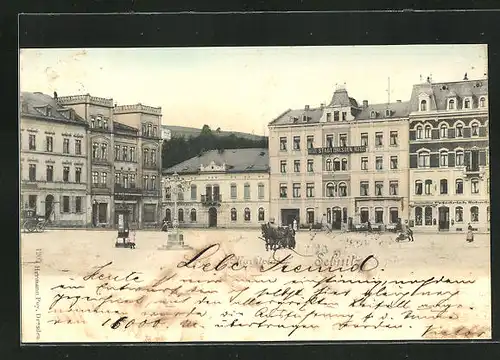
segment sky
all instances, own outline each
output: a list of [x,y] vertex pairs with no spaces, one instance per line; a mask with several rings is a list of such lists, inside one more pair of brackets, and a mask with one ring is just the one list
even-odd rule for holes
[[267,135],[267,124],[290,108],[299,109],[307,105],[314,107],[330,101],[337,84],[345,84],[350,96],[361,102],[366,99],[371,103],[386,103],[389,98],[388,90],[390,77],[390,101],[409,100],[412,86],[431,75],[434,82],[461,81],[467,71],[469,80],[483,78],[487,68],[487,45],[419,45],[413,46],[257,47],[153,48],[34,49],[22,49],[20,53],[20,91],[41,92],[52,95],[55,90],[61,96],[84,94],[113,99],[119,105],[141,103],[145,105],[162,107],[162,124],[200,127],[206,124],[213,128]]

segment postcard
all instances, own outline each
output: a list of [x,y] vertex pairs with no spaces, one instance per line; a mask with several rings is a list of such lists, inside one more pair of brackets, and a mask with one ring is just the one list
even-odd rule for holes
[[491,326],[488,61],[487,45],[417,45],[411,46],[32,49],[21,49],[19,109],[20,173],[21,338],[23,343],[110,342],[196,342],[491,339]]

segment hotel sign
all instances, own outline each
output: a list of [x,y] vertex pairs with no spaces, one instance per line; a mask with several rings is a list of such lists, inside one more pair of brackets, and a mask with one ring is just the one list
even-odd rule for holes
[[366,152],[366,146],[346,146],[344,147],[332,147],[314,148],[310,148],[308,149],[308,153],[309,155],[332,154],[342,154],[357,153],[361,153]]

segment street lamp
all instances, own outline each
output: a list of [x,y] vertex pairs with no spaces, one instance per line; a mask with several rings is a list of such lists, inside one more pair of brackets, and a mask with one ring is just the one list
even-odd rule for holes
[[165,178],[161,180],[162,187],[166,192],[169,187],[170,191],[174,204],[173,215],[173,220],[172,224],[173,228],[173,232],[169,233],[167,237],[167,243],[160,247],[159,249],[163,250],[178,249],[186,249],[191,248],[184,244],[184,236],[180,233],[179,228],[178,211],[177,207],[178,197],[179,193],[183,192],[191,185],[191,181],[185,179],[180,177],[176,172],[174,174]]

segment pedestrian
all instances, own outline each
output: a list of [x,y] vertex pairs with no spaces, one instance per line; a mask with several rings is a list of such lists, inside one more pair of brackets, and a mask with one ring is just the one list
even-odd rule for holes
[[414,242],[413,232],[409,225],[408,224],[408,220],[405,220],[405,224],[406,230],[408,237],[408,238],[410,242]]
[[297,220],[295,217],[292,224],[292,226],[294,234],[295,236],[295,234],[298,230],[298,227]]
[[472,227],[470,223],[468,225],[467,237],[466,238],[467,242],[473,242],[474,240],[473,228]]
[[367,226],[368,232],[370,232],[371,234],[372,230],[371,223],[368,219]]
[[136,232],[135,227],[131,229],[129,237],[129,245],[130,249],[135,249],[136,243]]

